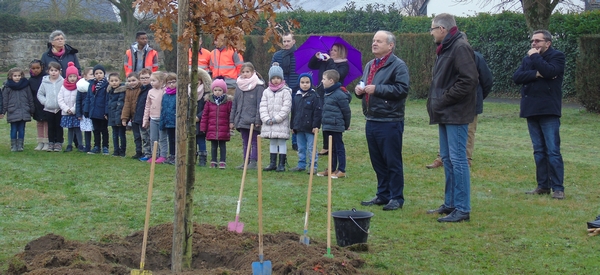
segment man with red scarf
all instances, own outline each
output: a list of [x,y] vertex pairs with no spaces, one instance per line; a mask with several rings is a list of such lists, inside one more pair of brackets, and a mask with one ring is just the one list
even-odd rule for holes
[[363,206],[384,205],[383,210],[394,210],[402,208],[404,201],[403,191],[404,185],[402,154],[402,141],[404,125],[405,104],[409,89],[409,73],[406,63],[392,53],[397,43],[395,37],[390,31],[378,31],[373,37],[372,49],[375,59],[368,62],[365,67],[361,82],[355,89],[356,96],[362,100],[362,107],[366,120],[365,130],[371,163],[377,177],[377,195],[370,200],[361,202]]
[[430,124],[438,124],[440,152],[445,171],[445,197],[444,202],[438,209],[426,211],[430,214],[443,214],[447,216],[439,218],[437,222],[461,222],[470,220],[470,173],[466,153],[466,149],[468,134],[468,124],[474,120],[476,112],[476,99],[479,74],[476,67],[474,51],[463,35],[458,29],[453,14],[442,13],[433,18],[430,31],[437,46],[437,58],[433,69],[432,80],[427,102],[427,108],[430,119]]

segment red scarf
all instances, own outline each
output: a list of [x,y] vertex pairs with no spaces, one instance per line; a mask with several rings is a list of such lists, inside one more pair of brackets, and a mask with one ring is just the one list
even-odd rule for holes
[[449,32],[440,44],[437,46],[436,50],[436,54],[439,55],[441,54],[443,45],[443,42],[450,39],[452,37],[457,33],[458,33],[458,28],[455,26],[449,30]]
[[[63,86],[68,90],[70,91],[78,89],[76,84],[77,80],[75,83],[72,83],[68,82],[67,78],[65,78],[63,82]],[[80,78],[81,77],[78,77],[78,81]]]
[[[387,61],[391,55],[391,52],[379,59],[375,59],[371,64],[369,72],[367,79],[367,84],[365,85],[369,85],[372,84],[372,79],[373,81],[374,76],[379,69],[384,66],[384,65]],[[366,101],[368,105],[369,99],[369,94],[366,94]]]

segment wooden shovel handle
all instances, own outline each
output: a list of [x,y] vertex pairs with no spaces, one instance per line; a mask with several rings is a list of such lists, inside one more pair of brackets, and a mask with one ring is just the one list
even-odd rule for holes
[[152,157],[151,162],[150,176],[148,189],[147,200],[145,220],[143,240],[141,256],[140,269],[142,270],[144,269],[146,252],[147,242],[149,227],[150,213],[152,196],[154,176],[155,172],[155,165],[158,143],[156,140],[153,145]]

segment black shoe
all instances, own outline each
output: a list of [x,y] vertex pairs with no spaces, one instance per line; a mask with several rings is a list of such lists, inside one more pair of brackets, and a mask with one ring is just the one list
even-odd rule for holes
[[438,222],[456,222],[469,221],[470,219],[470,214],[465,212],[460,211],[456,209],[453,211],[448,215],[441,218],[437,219]]
[[455,208],[451,208],[447,207],[443,204],[437,209],[429,210],[426,211],[427,214],[442,214],[447,215],[451,213],[455,210]]
[[389,201],[383,208],[384,211],[394,210],[401,209],[402,207],[398,200],[395,200],[393,199]]
[[133,157],[132,155],[132,159],[136,159],[136,160],[144,156],[141,152],[136,152],[136,153]]
[[380,205],[384,205],[388,204],[389,201],[387,201],[383,200],[376,196],[375,197],[368,201],[363,201],[362,200],[361,205],[365,206]]
[[551,190],[549,189],[545,189],[537,187],[534,190],[525,192],[525,194],[532,195],[537,195],[550,194],[551,192]]
[[73,148],[70,144],[69,147],[68,145],[64,151],[65,152],[69,152],[73,151]]

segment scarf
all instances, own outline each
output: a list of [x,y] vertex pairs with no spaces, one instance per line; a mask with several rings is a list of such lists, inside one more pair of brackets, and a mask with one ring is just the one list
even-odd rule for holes
[[295,68],[292,68],[292,59],[297,48],[295,44],[294,46],[289,49],[285,50],[286,49],[281,49],[282,53],[281,57],[282,57],[280,66],[282,69],[284,73],[284,75],[288,75],[292,73]]
[[244,79],[240,77],[237,78],[237,84],[241,91],[250,91],[254,89],[258,84],[263,84],[263,83],[258,77],[255,71],[252,76],[250,78]]
[[329,95],[336,90],[341,87],[341,83],[339,82],[337,82],[331,86],[327,88],[325,88],[325,94],[328,95]]
[[165,93],[169,95],[173,95],[176,94],[176,88],[172,88],[168,87],[165,89]]
[[437,47],[436,50],[436,54],[439,55],[442,53],[442,50],[444,42],[447,42],[458,33],[459,33],[458,28],[455,26],[449,30],[449,32],[443,40]]
[[[72,83],[68,82],[68,81],[66,77],[63,82],[63,86],[68,90],[70,91],[75,90],[77,89],[77,85],[76,83],[78,82]],[[80,78],[81,77],[78,77],[78,81]]]
[[101,79],[103,80],[97,81],[97,82],[93,87],[92,91],[94,94],[99,90],[102,88],[107,86],[108,84],[108,82],[106,78]]
[[26,78],[22,77],[19,82],[15,82],[11,79],[8,79],[5,85],[13,90],[21,90],[29,86],[29,82]]
[[227,95],[226,94],[222,94],[224,95],[218,96],[213,95],[214,101],[215,99],[215,104],[220,105],[225,99]]
[[284,86],[286,85],[285,80],[281,80],[283,81],[278,85],[275,85],[270,82],[269,83],[269,87],[273,92],[277,92],[279,90]]
[[60,51],[56,51],[55,48],[52,48],[52,52],[55,56],[60,57],[65,53],[65,47],[63,47]]
[[[384,65],[392,54],[392,51],[385,56],[381,58],[377,59],[377,58],[372,62],[370,67],[368,76],[367,77],[367,81],[366,85],[371,85],[373,80],[374,76],[379,69],[384,66]],[[369,94],[365,94],[365,98],[367,105],[369,102]]]

